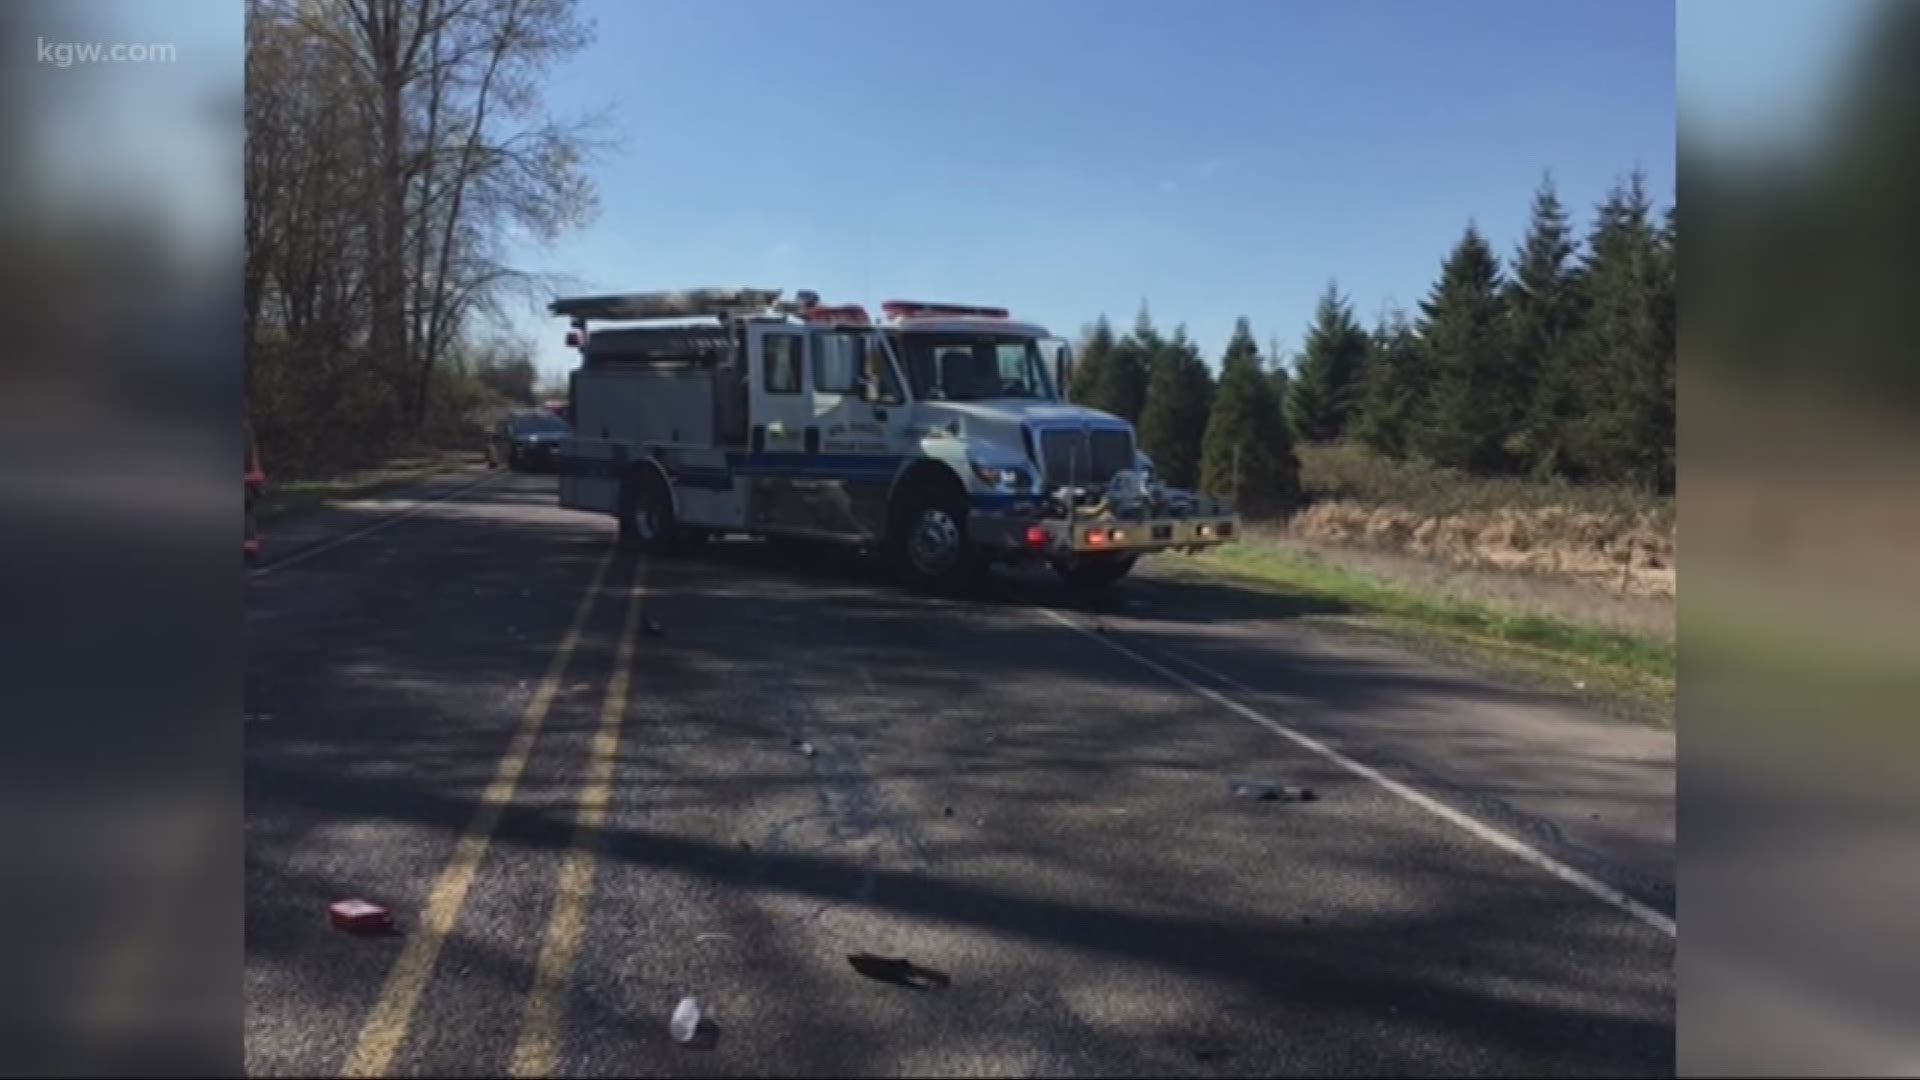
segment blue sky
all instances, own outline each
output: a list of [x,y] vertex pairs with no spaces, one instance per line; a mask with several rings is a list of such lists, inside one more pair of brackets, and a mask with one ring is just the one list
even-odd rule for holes
[[[902,297],[1000,303],[1069,337],[1103,311],[1124,329],[1144,298],[1163,330],[1184,323],[1214,361],[1238,315],[1251,317],[1258,340],[1295,348],[1320,290],[1335,277],[1368,322],[1390,301],[1412,309],[1470,218],[1506,253],[1519,241],[1532,191],[1548,168],[1581,222],[1613,181],[1638,164],[1663,205],[1673,194],[1676,78],[1674,6],[1647,0],[1437,0],[1138,2],[724,4],[615,0],[588,3],[597,41],[550,80],[549,107],[564,116],[608,108],[615,146],[592,164],[602,211],[588,228],[520,254],[527,267],[572,275],[583,289],[615,291],[730,284],[817,289],[830,303]],[[559,321],[528,311],[519,322],[549,374],[572,366]]]

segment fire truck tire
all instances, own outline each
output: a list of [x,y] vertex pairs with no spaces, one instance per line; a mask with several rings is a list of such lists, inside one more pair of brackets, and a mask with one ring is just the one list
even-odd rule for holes
[[948,594],[958,592],[977,579],[986,564],[977,548],[971,544],[966,534],[967,502],[962,492],[944,485],[920,483],[900,493],[894,508],[889,536],[893,559],[908,584],[919,591]]
[[662,555],[672,553],[677,530],[671,501],[664,482],[655,471],[643,470],[629,476],[622,485],[620,511],[618,517],[620,542],[624,546],[651,554]]
[[1136,563],[1138,555],[1112,554],[1081,555],[1073,560],[1053,563],[1054,570],[1069,586],[1078,589],[1099,589],[1112,585],[1127,575]]

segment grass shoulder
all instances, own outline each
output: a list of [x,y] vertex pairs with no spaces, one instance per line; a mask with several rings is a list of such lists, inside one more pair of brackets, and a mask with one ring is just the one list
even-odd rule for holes
[[1671,725],[1675,692],[1675,646],[1671,638],[1596,626],[1457,597],[1336,564],[1311,552],[1253,541],[1233,544],[1193,556],[1162,558],[1162,572],[1175,576],[1195,574],[1281,595],[1304,596],[1337,604],[1345,613],[1313,618],[1389,638],[1427,652],[1584,699],[1614,714]]
[[378,465],[325,476],[270,483],[256,510],[256,517],[262,524],[292,519],[331,502],[365,497],[396,487],[420,481],[453,469],[478,464],[479,456],[470,452],[444,451],[422,451],[398,456]]

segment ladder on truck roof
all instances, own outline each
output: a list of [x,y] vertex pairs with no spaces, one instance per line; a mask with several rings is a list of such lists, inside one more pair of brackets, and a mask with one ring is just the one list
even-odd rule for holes
[[794,301],[781,302],[783,290],[747,288],[701,288],[697,289],[620,294],[555,299],[548,307],[553,315],[570,318],[577,325],[590,319],[609,320],[636,320],[734,317],[758,313],[777,314],[797,314],[819,303],[817,294],[802,290]]

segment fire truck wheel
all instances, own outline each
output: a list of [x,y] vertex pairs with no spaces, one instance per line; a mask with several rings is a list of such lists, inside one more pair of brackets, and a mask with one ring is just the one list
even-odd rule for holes
[[1096,589],[1110,586],[1128,574],[1137,561],[1137,555],[1100,554],[1096,555],[1083,555],[1069,561],[1053,563],[1054,570],[1069,586],[1079,589]]
[[653,554],[665,555],[671,551],[676,534],[673,510],[663,481],[652,472],[641,472],[631,477],[623,484],[621,510],[618,519],[622,545]]
[[960,493],[941,486],[925,485],[906,491],[896,509],[891,539],[896,561],[910,586],[934,592],[955,592],[975,578],[984,565],[977,550],[969,542],[966,534],[967,502]]

